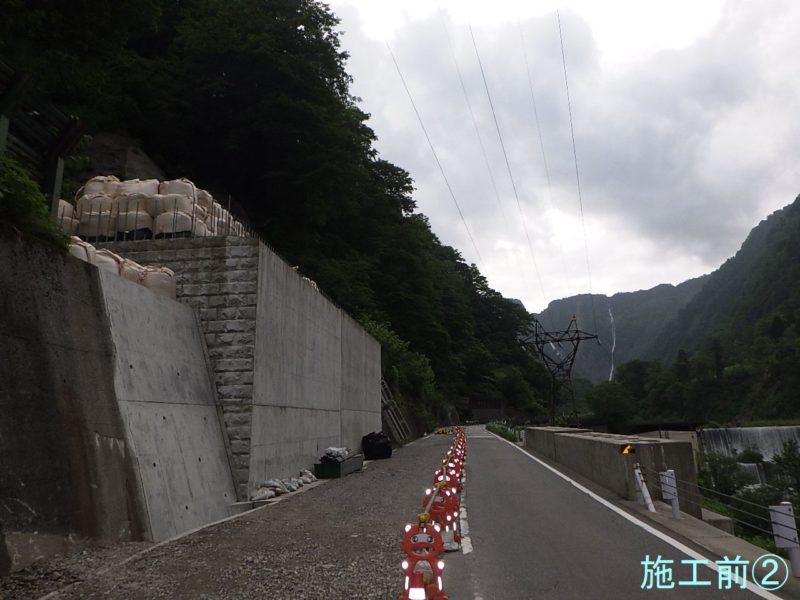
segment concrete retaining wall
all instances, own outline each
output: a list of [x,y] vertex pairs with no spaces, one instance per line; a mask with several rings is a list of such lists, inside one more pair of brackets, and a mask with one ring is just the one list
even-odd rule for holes
[[166,266],[176,273],[177,295],[181,302],[195,308],[200,316],[205,341],[212,364],[217,397],[225,423],[230,460],[233,465],[239,500],[246,500],[248,491],[252,410],[252,392],[256,330],[256,314],[260,245],[256,239],[233,237],[216,237],[201,239],[170,239],[100,244],[123,256],[144,264]]
[[163,240],[105,245],[144,264],[163,264],[176,270],[180,303],[52,249],[5,233],[0,238],[0,455],[0,521],[16,567],[51,548],[65,550],[64,541],[77,537],[160,540],[236,512],[233,505],[266,478],[290,476],[311,465],[326,447],[346,445],[358,450],[362,435],[380,429],[380,346],[366,332],[270,250],[252,239]]
[[114,346],[114,385],[135,477],[142,494],[146,513],[144,538],[154,540],[163,540],[182,532],[229,515],[236,496],[222,429],[220,424],[198,324],[192,309],[105,271],[99,271],[110,326],[111,339]]
[[134,500],[137,487],[131,473],[123,423],[116,403],[114,381],[114,351],[97,268],[57,251],[9,233],[0,233],[0,416],[0,522],[14,542],[9,551],[15,566],[22,566],[52,546],[68,550],[72,535],[122,540],[142,534],[144,514]]
[[[545,427],[541,428],[525,428],[525,444],[527,448],[548,458],[554,462],[560,464],[614,492],[621,497],[631,500],[636,500],[636,490],[633,477],[633,465],[639,462],[650,483],[648,487],[654,499],[659,499],[653,480],[655,473],[673,468],[677,478],[685,483],[679,485],[679,495],[684,497],[680,510],[697,517],[701,518],[700,500],[693,454],[691,443],[687,441],[666,440],[608,434],[564,428]],[[633,454],[622,455],[621,449],[630,444],[636,449]]]
[[178,299],[198,309],[215,376],[217,394],[223,410],[239,500],[244,500],[264,479],[291,476],[308,467],[330,446],[347,446],[358,451],[362,436],[381,429],[380,398],[380,345],[346,314],[269,248],[253,239],[233,237],[196,239],[152,240],[103,244],[121,255],[144,264],[160,264],[176,271]]

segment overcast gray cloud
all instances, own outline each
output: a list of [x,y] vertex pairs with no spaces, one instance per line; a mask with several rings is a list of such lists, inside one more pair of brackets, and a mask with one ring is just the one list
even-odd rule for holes
[[[770,212],[792,201],[799,190],[797,162],[800,151],[797,113],[800,85],[793,62],[800,51],[800,6],[790,1],[749,3],[728,1],[715,23],[680,48],[650,49],[644,56],[608,63],[608,33],[601,44],[591,22],[578,11],[561,11],[594,292],[610,293],[681,281],[714,269],[737,250],[749,230]],[[510,10],[490,25],[472,22],[518,192],[522,212],[514,197],[467,26],[463,19],[432,13],[395,25],[389,40],[483,258],[480,266],[494,287],[509,296],[521,297],[529,308],[540,309],[546,301],[589,290],[557,25],[555,12],[520,18]],[[384,43],[363,33],[362,9],[342,1],[333,4],[342,21],[343,45],[351,54],[348,69],[354,77],[353,92],[362,98],[383,157],[410,171],[415,181],[417,203],[443,241],[460,249],[469,261],[478,261],[428,148]],[[496,199],[448,44],[448,30],[500,196]],[[550,180],[548,185],[525,69],[520,31],[524,36]],[[524,217],[544,290],[539,285],[522,223]]]

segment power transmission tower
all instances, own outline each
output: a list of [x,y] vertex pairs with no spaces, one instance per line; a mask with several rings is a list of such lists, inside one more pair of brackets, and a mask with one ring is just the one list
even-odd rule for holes
[[527,347],[533,346],[539,359],[551,375],[552,391],[548,409],[548,417],[550,425],[554,425],[556,408],[560,391],[564,389],[568,392],[571,402],[574,416],[577,421],[577,414],[571,378],[571,373],[580,342],[587,340],[598,339],[597,335],[583,331],[578,328],[576,317],[573,315],[567,328],[562,331],[547,331],[538,319],[532,317],[532,331],[526,342]]

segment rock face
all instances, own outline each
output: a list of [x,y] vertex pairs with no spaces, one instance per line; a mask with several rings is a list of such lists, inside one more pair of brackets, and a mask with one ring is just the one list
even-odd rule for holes
[[164,173],[136,143],[133,139],[121,134],[111,133],[102,133],[93,137],[87,147],[85,152],[92,164],[92,173],[114,174],[121,179],[158,179],[159,181],[167,179]]
[[12,564],[11,559],[8,553],[5,542],[5,537],[3,532],[2,523],[0,523],[0,577],[4,577],[10,573]]

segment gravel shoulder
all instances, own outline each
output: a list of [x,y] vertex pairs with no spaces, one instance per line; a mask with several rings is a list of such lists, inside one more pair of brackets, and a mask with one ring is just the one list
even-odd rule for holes
[[452,440],[452,435],[432,435],[396,451],[390,460],[367,462],[364,471],[325,482],[227,522],[215,525],[136,555],[147,543],[119,544],[45,562],[0,580],[0,595],[4,600],[37,597],[61,588],[55,598],[62,600],[113,598],[294,599],[395,599],[401,590],[400,543],[404,524],[414,519],[434,470],[438,467]]

